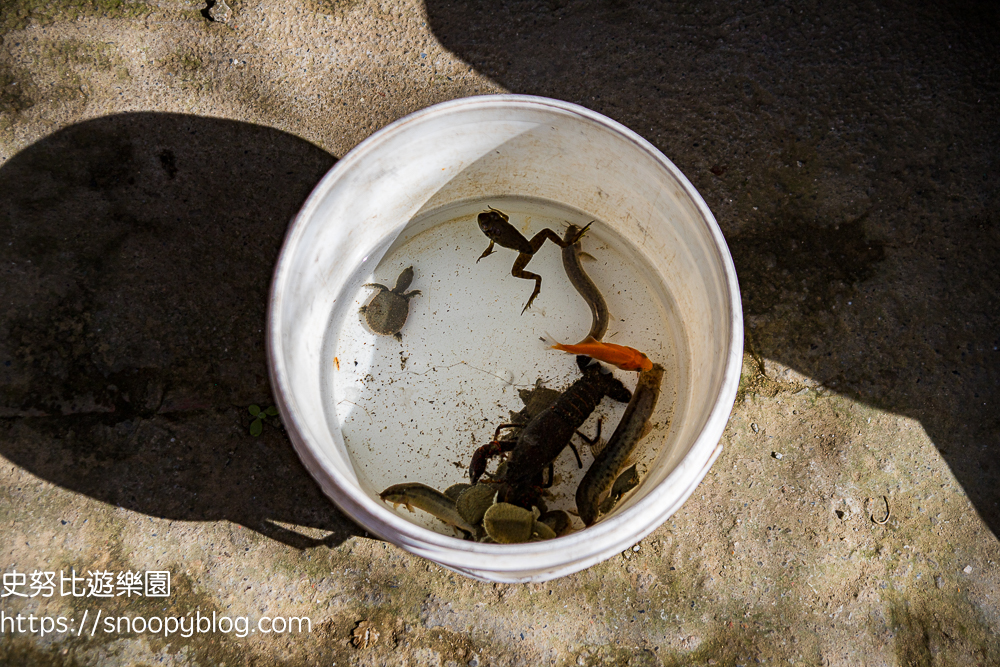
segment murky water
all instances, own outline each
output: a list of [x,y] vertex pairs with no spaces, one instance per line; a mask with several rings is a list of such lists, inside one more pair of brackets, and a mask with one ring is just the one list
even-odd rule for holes
[[[493,254],[476,263],[489,242],[478,227],[475,217],[489,205],[508,213],[511,223],[528,238],[546,226],[562,236],[568,224],[586,225],[591,219],[578,211],[552,203],[516,198],[494,198],[467,202],[432,211],[411,222],[376,267],[361,267],[358,283],[381,283],[392,289],[400,272],[412,265],[415,277],[408,289],[422,292],[411,300],[401,340],[371,332],[359,310],[378,290],[362,286],[350,307],[337,309],[324,359],[326,399],[332,423],[339,424],[360,481],[373,495],[394,483],[422,482],[440,490],[468,479],[468,468],[474,449],[491,441],[495,427],[523,407],[517,390],[533,387],[539,378],[548,387],[562,391],[580,376],[574,356],[552,349],[540,339],[548,335],[561,343],[578,343],[591,328],[591,311],[565,276],[559,246],[547,242],[534,256],[526,269],[542,276],[541,292],[530,309],[520,314],[535,283],[510,276],[517,252],[497,246]],[[668,290],[654,282],[643,261],[601,221],[596,221],[583,239],[583,250],[594,258],[582,264],[607,300],[612,319],[604,341],[636,347],[667,370],[651,433],[638,451],[640,472],[659,453],[675,404],[679,355],[687,353]],[[585,465],[582,471],[568,447],[556,461],[556,484],[550,489],[549,508],[575,511],[575,489],[593,458],[587,446],[574,437]],[[603,440],[611,435],[626,405],[605,398],[581,430],[594,435],[598,418],[604,419]],[[402,515],[433,530],[452,535],[454,530],[428,515],[399,508]],[[636,372],[613,371],[631,389],[636,385]]]

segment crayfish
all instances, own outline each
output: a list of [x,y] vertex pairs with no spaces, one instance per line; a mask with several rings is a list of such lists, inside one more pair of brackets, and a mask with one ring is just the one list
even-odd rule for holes
[[[555,400],[552,406],[540,412],[525,424],[502,424],[497,427],[493,440],[474,452],[469,471],[471,481],[474,485],[484,473],[489,460],[495,456],[509,452],[504,472],[496,481],[500,483],[498,502],[507,502],[527,507],[537,503],[538,489],[552,484],[555,460],[565,447],[571,446],[581,467],[580,457],[570,440],[575,433],[591,442],[596,442],[579,432],[579,428],[606,395],[619,402],[629,402],[632,393],[603,366],[582,355],[577,357],[577,363],[583,375]],[[499,440],[500,431],[507,428],[521,428],[520,432],[515,440]],[[543,484],[543,471],[548,466],[548,484]]]

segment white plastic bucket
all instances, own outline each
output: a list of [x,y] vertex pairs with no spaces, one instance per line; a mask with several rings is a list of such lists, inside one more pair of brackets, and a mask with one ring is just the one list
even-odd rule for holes
[[[502,582],[544,581],[579,571],[633,545],[672,515],[695,489],[721,451],[719,442],[733,405],[741,371],[743,332],[739,290],[732,259],[714,216],[692,185],[666,157],[634,132],[597,113],[569,103],[531,96],[479,96],[439,104],[401,119],[368,138],[337,163],[314,190],[289,229],[276,269],[269,308],[268,345],[270,370],[282,419],[301,459],[327,495],[359,525],[402,548],[474,578]],[[356,296],[359,266],[375,267],[420,213],[471,198],[513,196],[562,203],[604,222],[651,268],[670,297],[677,328],[670,426],[650,445],[662,451],[650,465],[641,485],[609,515],[591,527],[553,540],[513,545],[482,544],[444,535],[405,519],[385,504],[356,468],[330,404],[334,398],[323,358],[330,347],[332,314]]]

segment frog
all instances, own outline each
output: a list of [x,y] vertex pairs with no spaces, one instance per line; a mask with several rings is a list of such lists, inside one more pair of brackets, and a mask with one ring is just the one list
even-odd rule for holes
[[510,271],[513,277],[535,280],[534,290],[521,312],[522,315],[531,305],[540,292],[542,279],[540,275],[524,270],[535,253],[539,250],[546,240],[550,240],[561,248],[572,246],[585,234],[593,222],[589,223],[572,238],[564,240],[553,230],[546,228],[537,233],[529,240],[516,229],[509,221],[509,216],[501,211],[490,206],[487,211],[478,214],[478,224],[481,230],[490,240],[488,247],[477,260],[477,262],[493,253],[495,244],[505,248],[515,250],[519,253]]
[[405,291],[412,282],[414,274],[413,267],[411,266],[402,271],[397,278],[395,287],[391,290],[384,285],[375,283],[365,284],[365,287],[372,287],[380,290],[368,304],[361,307],[358,311],[364,315],[369,328],[376,333],[382,335],[391,335],[401,342],[403,337],[400,332],[408,317],[409,299],[421,294],[420,290]]

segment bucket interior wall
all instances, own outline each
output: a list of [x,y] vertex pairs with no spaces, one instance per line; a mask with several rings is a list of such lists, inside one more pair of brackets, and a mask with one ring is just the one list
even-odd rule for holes
[[[410,301],[400,340],[373,332],[357,310],[363,303],[385,297],[381,288],[366,287],[354,298],[340,299],[328,330],[328,343],[321,365],[328,372],[326,405],[333,409],[360,484],[375,498],[379,491],[403,482],[419,482],[439,490],[469,481],[468,468],[476,449],[491,442],[498,424],[511,423],[536,385],[561,392],[582,377],[576,356],[553,350],[539,339],[549,336],[570,343],[583,339],[592,326],[591,311],[565,275],[560,248],[547,242],[533,258],[527,268],[543,277],[542,290],[531,309],[520,312],[535,283],[510,276],[515,252],[502,250],[477,263],[487,243],[475,220],[488,204],[478,200],[453,202],[419,215],[411,225],[422,232],[401,234],[374,271],[363,269],[364,283],[392,286],[400,273],[412,266],[415,280],[407,287],[421,290]],[[606,225],[593,224],[581,244],[593,259],[585,260],[589,275],[603,292],[611,314],[606,340],[640,349],[666,369],[650,433],[635,453],[635,462],[642,477],[651,466],[670,430],[681,372],[679,360],[687,355],[676,309],[654,271]],[[494,197],[485,199],[526,229],[563,229],[568,219],[582,228],[593,219],[582,212],[537,199]],[[568,447],[554,461],[554,483],[545,490],[546,508],[576,512],[575,492],[595,457],[580,437],[576,442],[582,468]],[[605,442],[621,419],[627,404],[605,398],[578,428],[593,437],[601,423]],[[402,516],[443,534],[455,535],[457,530],[427,514],[399,510]],[[637,373],[618,370],[615,375],[631,389],[636,385]]]

